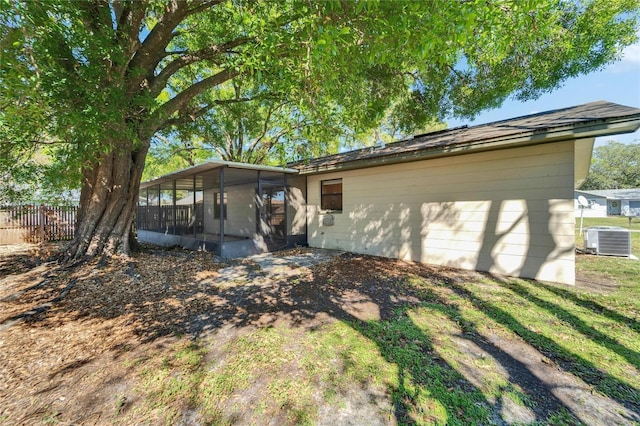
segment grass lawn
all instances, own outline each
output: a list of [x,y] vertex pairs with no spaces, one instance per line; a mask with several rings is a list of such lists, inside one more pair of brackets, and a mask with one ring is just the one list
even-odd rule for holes
[[[79,271],[71,294],[47,314],[0,331],[3,344],[0,361],[8,385],[0,388],[0,424],[58,424],[79,423],[112,424],[460,424],[638,424],[640,397],[640,261],[583,255],[577,258],[579,273],[598,282],[611,283],[603,291],[498,277],[361,256],[342,256],[294,275],[266,277],[255,272],[255,265],[241,264],[245,275],[223,282],[214,280],[223,265],[207,263],[202,254],[169,255],[140,254],[132,264],[111,266],[101,272]],[[26,301],[8,303],[4,291],[1,308],[27,310]],[[24,350],[40,341],[50,342],[47,351]],[[640,253],[640,233],[633,233],[634,253]],[[29,274],[22,274],[20,283],[30,292]],[[585,219],[585,226],[615,223]],[[63,351],[82,353],[81,363]],[[40,292],[33,299],[47,300]],[[176,261],[183,272],[176,274]]]

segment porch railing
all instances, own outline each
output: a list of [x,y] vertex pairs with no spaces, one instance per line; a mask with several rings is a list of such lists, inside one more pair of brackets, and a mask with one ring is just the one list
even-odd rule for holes
[[149,206],[138,206],[137,217],[138,230],[145,230],[178,235],[182,235],[197,232],[202,232],[203,228],[203,223],[204,207],[202,203],[198,203],[194,212],[192,205],[178,205],[174,207],[173,205]]

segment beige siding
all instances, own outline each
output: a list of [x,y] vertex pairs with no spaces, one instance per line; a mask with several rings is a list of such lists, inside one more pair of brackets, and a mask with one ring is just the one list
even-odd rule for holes
[[306,201],[306,180],[304,176],[289,176],[287,180],[288,189],[287,190],[287,233],[291,236],[303,235],[306,231],[306,213],[305,209]]
[[219,231],[219,221],[213,219],[214,215],[214,193],[217,191],[211,190],[203,190],[204,216],[203,221],[204,231],[207,233],[217,234]]
[[[251,237],[255,236],[256,230],[255,189],[255,185],[250,184],[248,185],[239,185],[229,186],[224,189],[227,194],[227,218],[224,224],[224,233],[228,235]],[[204,194],[205,221],[204,222],[205,232],[215,234],[219,234],[219,220],[213,218],[214,200],[214,194],[220,190],[206,190]]]
[[[574,283],[574,211],[573,207],[574,143],[569,141],[559,143],[473,154],[312,176],[308,176],[308,243],[314,247],[333,248],[435,264],[488,271],[494,273],[567,283]],[[333,213],[334,226],[322,226],[324,214],[320,209],[320,180],[343,178],[343,213]]]

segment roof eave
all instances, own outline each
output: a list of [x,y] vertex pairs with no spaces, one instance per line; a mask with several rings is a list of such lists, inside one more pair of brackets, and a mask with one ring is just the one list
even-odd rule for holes
[[446,147],[436,147],[413,151],[345,162],[316,166],[307,166],[300,169],[301,175],[316,174],[394,164],[478,152],[534,145],[574,139],[592,138],[633,132],[640,128],[640,113],[617,119],[600,120],[576,125],[559,127],[542,132],[533,132],[522,134],[476,141],[471,141],[467,143]]
[[228,161],[216,160],[197,165],[147,181],[140,183],[140,189],[161,184],[172,180],[208,172],[224,167],[248,170],[274,172],[292,174],[298,174],[300,170],[273,166],[269,166],[241,163]]

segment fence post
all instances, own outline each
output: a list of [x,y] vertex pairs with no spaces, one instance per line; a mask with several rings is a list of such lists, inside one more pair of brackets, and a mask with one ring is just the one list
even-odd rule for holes
[[45,242],[45,220],[46,218],[44,205],[40,204],[39,207],[39,226],[40,242]]

